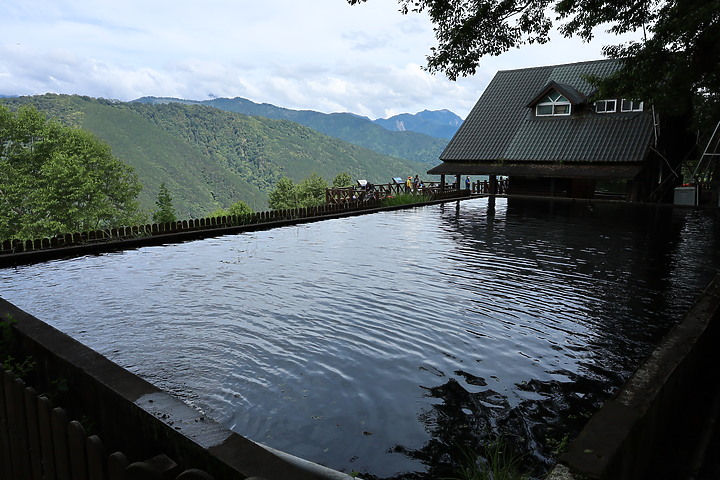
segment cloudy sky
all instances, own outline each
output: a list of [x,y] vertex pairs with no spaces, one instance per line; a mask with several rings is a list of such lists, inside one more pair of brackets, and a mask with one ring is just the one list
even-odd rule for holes
[[602,58],[601,45],[616,41],[599,33],[599,39],[589,44],[557,37],[545,46],[526,46],[483,61],[476,75],[453,82],[441,75],[431,75],[421,68],[434,41],[431,23],[424,14],[400,15],[396,0],[369,0],[366,4],[350,7],[345,0],[143,0],[4,0],[0,17],[0,95],[31,95],[49,92],[86,95],[127,101],[144,96],[168,96],[200,100],[212,97],[241,97],[295,109],[308,109],[326,112],[349,111],[375,119],[401,113],[448,108],[464,118],[496,71],[517,68]]

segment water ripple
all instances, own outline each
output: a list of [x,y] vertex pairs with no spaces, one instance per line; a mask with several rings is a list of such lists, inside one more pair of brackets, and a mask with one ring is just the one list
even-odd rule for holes
[[177,396],[243,435],[334,468],[366,472],[381,477],[434,478],[451,475],[456,443],[472,445],[496,434],[511,435],[528,454],[530,468],[540,473],[553,458],[547,440],[576,432],[585,417],[614,391],[717,271],[719,222],[712,214],[661,209],[649,216],[640,208],[598,206],[592,210],[565,204],[498,201],[493,213],[484,199],[389,212],[55,262],[0,271],[0,287],[4,297]]

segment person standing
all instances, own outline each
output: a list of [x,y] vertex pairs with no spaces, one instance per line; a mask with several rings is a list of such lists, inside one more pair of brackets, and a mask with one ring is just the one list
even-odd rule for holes
[[471,183],[470,178],[471,177],[467,176],[465,182],[465,188],[466,190],[470,190],[471,186]]

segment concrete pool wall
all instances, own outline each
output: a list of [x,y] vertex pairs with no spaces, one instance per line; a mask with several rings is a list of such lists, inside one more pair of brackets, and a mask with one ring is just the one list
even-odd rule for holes
[[680,323],[668,333],[660,344],[622,388],[594,414],[581,432],[561,457],[557,466],[548,476],[548,480],[609,479],[615,480],[634,479],[671,479],[692,478],[697,460],[701,461],[717,395],[717,388],[720,378],[720,360],[717,356],[720,334],[720,279],[715,278]]
[[255,477],[270,480],[292,479],[301,480],[344,480],[349,476],[291,456],[271,451],[225,428],[206,416],[56,329],[0,298],[0,319],[12,323],[14,342],[19,354],[31,356],[36,365],[33,375],[36,389],[41,392],[53,389],[60,379],[70,404],[62,405],[72,415],[88,418],[110,451],[120,450],[132,461],[144,461],[159,454],[167,455],[184,469],[193,468],[204,470],[217,479],[240,479]]

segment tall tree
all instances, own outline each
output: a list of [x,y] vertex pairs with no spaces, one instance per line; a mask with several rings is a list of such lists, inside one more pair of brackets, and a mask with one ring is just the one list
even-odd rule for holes
[[292,179],[283,176],[277,183],[274,189],[269,194],[269,200],[268,202],[271,209],[276,210],[288,209],[293,208],[297,208],[298,202],[296,187]]
[[345,172],[341,172],[333,179],[332,186],[334,188],[340,188],[352,186],[352,178],[349,173]]
[[[694,114],[696,125],[709,121],[714,126],[720,115],[720,69],[717,64],[720,52],[720,0],[398,0],[402,12],[427,12],[433,24],[438,45],[432,48],[427,60],[427,70],[445,73],[450,79],[473,74],[484,56],[495,56],[524,44],[547,43],[554,22],[564,36],[577,36],[586,41],[592,39],[595,28],[603,25],[610,33],[645,32],[641,40],[604,47],[605,56],[620,59],[622,67],[614,76],[599,83],[601,90],[631,98],[651,100],[665,112],[675,115]],[[352,5],[367,0],[346,0]]]
[[112,156],[110,148],[88,132],[64,126],[57,122],[48,120],[33,107],[22,107],[15,113],[0,104],[0,238],[33,238],[144,222],[136,201],[141,185],[131,168]]
[[155,223],[170,223],[176,221],[176,215],[175,210],[172,204],[172,198],[164,182],[160,186],[156,202],[157,210],[153,213],[152,218]]
[[297,185],[299,207],[310,207],[323,205],[325,202],[325,193],[328,186],[326,181],[321,176],[316,173],[313,173]]

